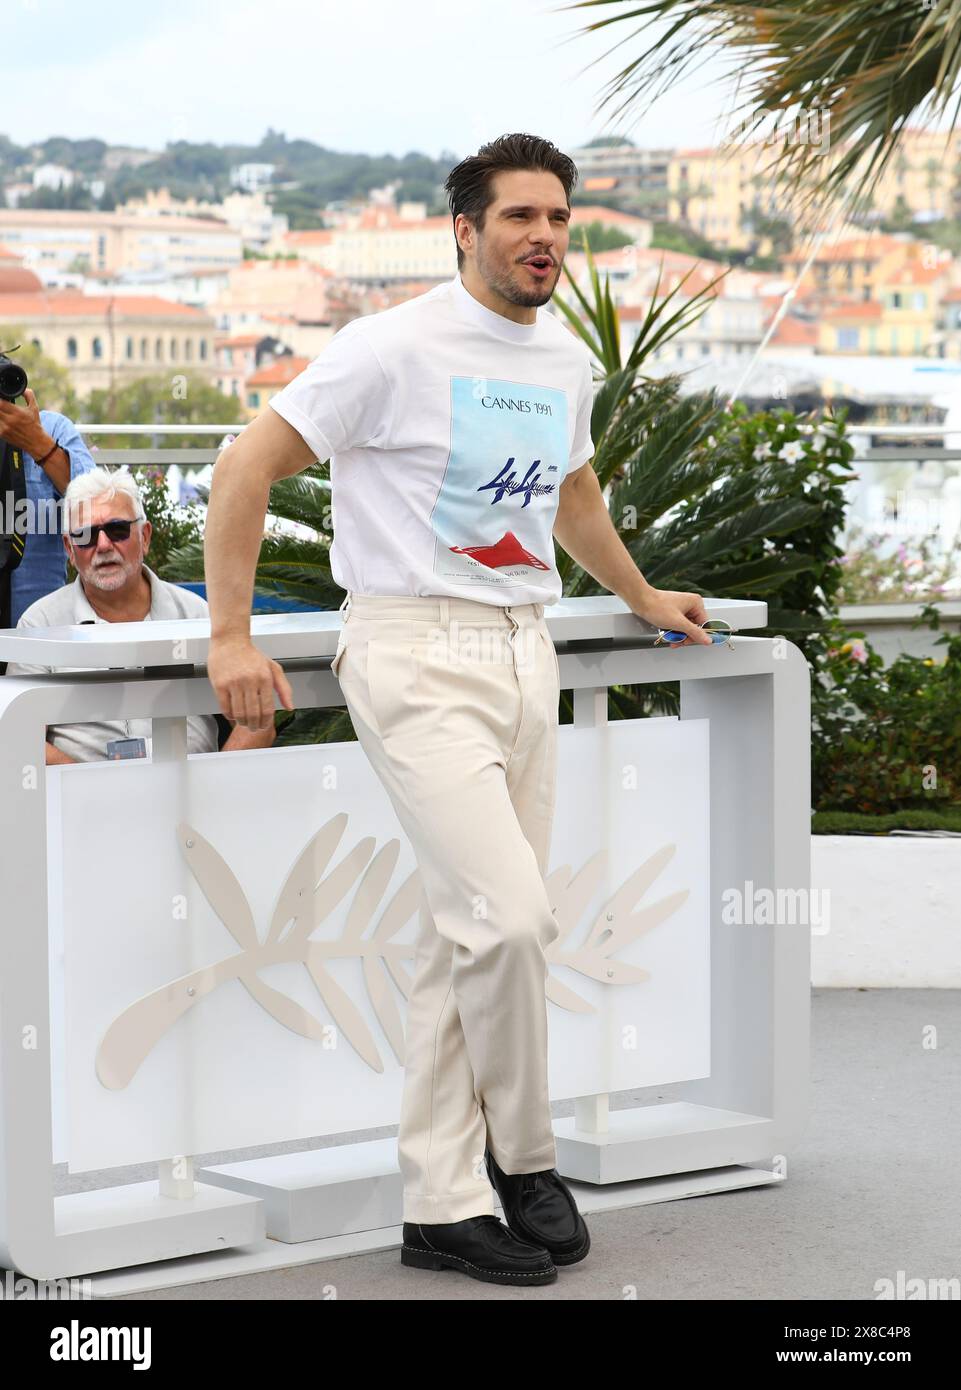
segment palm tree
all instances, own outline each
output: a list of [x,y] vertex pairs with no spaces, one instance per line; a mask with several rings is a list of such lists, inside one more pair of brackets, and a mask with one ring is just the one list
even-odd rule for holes
[[[800,207],[837,195],[846,184],[852,215],[863,207],[911,121],[930,124],[941,117],[958,88],[961,69],[961,1],[847,0],[767,0],[762,6],[748,0],[577,0],[561,10],[587,10],[597,16],[579,32],[590,33],[630,22],[633,29],[613,46],[640,39],[639,49],[606,86],[599,108],[613,107],[613,117],[637,117],[694,62],[720,49],[746,82],[748,112],[787,117],[816,110],[829,120],[833,158],[823,160],[816,144],[786,144],[772,164],[800,196]],[[954,129],[958,106],[950,119]]]

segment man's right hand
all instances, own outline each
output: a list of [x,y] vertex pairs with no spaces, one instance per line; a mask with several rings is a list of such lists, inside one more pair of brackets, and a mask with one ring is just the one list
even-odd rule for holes
[[211,638],[208,651],[207,665],[208,677],[220,703],[222,714],[239,725],[255,731],[264,730],[274,721],[274,691],[278,695],[283,709],[294,710],[291,688],[282,667],[259,650],[248,636]]

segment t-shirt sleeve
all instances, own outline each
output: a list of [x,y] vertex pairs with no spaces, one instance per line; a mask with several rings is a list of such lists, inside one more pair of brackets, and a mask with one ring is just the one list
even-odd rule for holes
[[335,335],[321,353],[287,386],[271,398],[269,405],[299,432],[321,462],[335,453],[383,440],[389,428],[392,402],[389,383],[379,358],[363,332],[348,324]]
[[578,396],[577,415],[573,442],[571,447],[568,474],[584,464],[593,457],[595,448],[591,435],[591,416],[593,404],[593,378],[589,358],[584,363],[583,373]]

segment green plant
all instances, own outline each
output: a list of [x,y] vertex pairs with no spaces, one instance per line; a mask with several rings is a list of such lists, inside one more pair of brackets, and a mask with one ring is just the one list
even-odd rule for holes
[[[268,521],[255,573],[254,594],[262,599],[296,600],[311,604],[319,610],[337,608],[343,597],[343,590],[333,581],[330,571],[329,552],[332,536],[329,466],[327,462],[314,464],[301,472],[274,483],[270,492]],[[204,558],[202,538],[198,535],[185,538],[170,558],[170,576],[180,580],[204,581]],[[198,495],[205,503],[209,495],[209,489],[198,485]]]
[[130,470],[140,489],[145,515],[152,525],[151,543],[146,562],[161,579],[172,580],[169,564],[171,554],[191,542],[201,542],[205,508],[197,503],[180,505],[172,501],[166,485],[165,470],[159,467],[143,465]]
[[617,226],[605,223],[598,220],[594,220],[580,225],[578,230],[589,239],[590,243],[595,251],[606,251],[619,249],[634,244],[634,238]]
[[[33,344],[31,336],[36,330],[28,330],[22,325],[4,325],[0,330],[0,350],[9,353],[26,372],[40,410],[59,411],[74,420],[78,418],[79,404],[68,369]],[[21,407],[24,403],[21,398],[17,403]]]
[[[172,363],[168,373],[140,377],[113,391],[99,389],[91,392],[85,407],[86,419],[97,424],[119,423],[156,424],[233,424],[237,406],[199,373],[183,370]],[[151,439],[142,435],[117,435],[110,438],[110,448],[179,447],[188,448],[197,444],[197,437],[191,434],[159,433]]]
[[[961,636],[942,635],[936,644],[945,648],[943,660],[902,654],[887,667],[861,633],[850,633],[836,618],[822,638],[823,644],[814,661],[812,692],[812,798],[819,811],[831,810],[874,813],[952,807],[961,804]],[[918,621],[937,631],[941,618],[935,606],[926,604]]]
[[[580,312],[555,296],[561,310],[592,351],[602,371],[592,410],[593,463],[619,535],[644,576],[657,587],[692,591],[719,597],[755,597],[769,602],[769,627],[759,635],[787,634],[800,645],[828,622],[841,552],[835,539],[844,517],[844,484],[850,479],[853,448],[845,437],[845,414],[803,418],[787,410],[750,415],[741,402],[728,407],[712,392],[682,395],[678,375],[647,379],[642,370],[646,357],[694,321],[709,306],[717,280],[689,300],[675,301],[687,277],[668,295],[661,297],[659,275],[637,339],[624,360],[616,310],[608,283],[599,276],[587,246],[590,297],[572,281]],[[676,683],[632,688],[615,687],[611,694],[612,718],[678,711]],[[605,592],[570,556],[559,550],[558,565],[568,598]]]
[[[846,435],[846,410],[798,414],[788,409],[750,413],[742,402],[735,402],[718,437],[718,448],[727,451],[736,495],[774,505],[774,523],[766,533],[740,548],[733,547],[711,576],[719,596],[749,595],[744,584],[752,585],[751,596],[768,598],[768,626],[755,635],[788,634],[806,654],[809,635],[821,631],[836,609],[838,589],[843,575],[842,552],[837,539],[844,523],[846,506],[845,487],[856,475],[852,466],[854,450]],[[692,520],[686,507],[685,520]]]
[[954,596],[961,588],[961,533],[956,537],[950,549],[945,551],[938,546],[934,535],[928,534],[909,538],[892,553],[883,554],[874,539],[860,526],[853,524],[848,529],[846,551],[839,562],[843,567],[836,600],[840,606],[875,602],[908,603],[919,599]]

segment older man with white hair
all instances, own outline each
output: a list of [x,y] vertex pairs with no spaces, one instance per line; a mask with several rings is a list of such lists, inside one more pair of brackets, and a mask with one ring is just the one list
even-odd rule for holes
[[[31,604],[18,619],[18,629],[104,622],[135,622],[208,617],[207,600],[188,589],[162,580],[145,564],[152,533],[136,480],[126,471],[110,472],[96,467],[71,481],[65,492],[63,544],[77,572],[77,578]],[[114,746],[121,742],[145,753],[150,747],[150,719],[129,720],[47,726],[46,764],[98,761],[119,754]],[[188,717],[188,753],[218,751],[218,726],[214,716]],[[224,751],[269,746],[275,738],[273,723],[260,732],[234,726],[224,746]],[[8,676],[71,669],[10,662]]]

